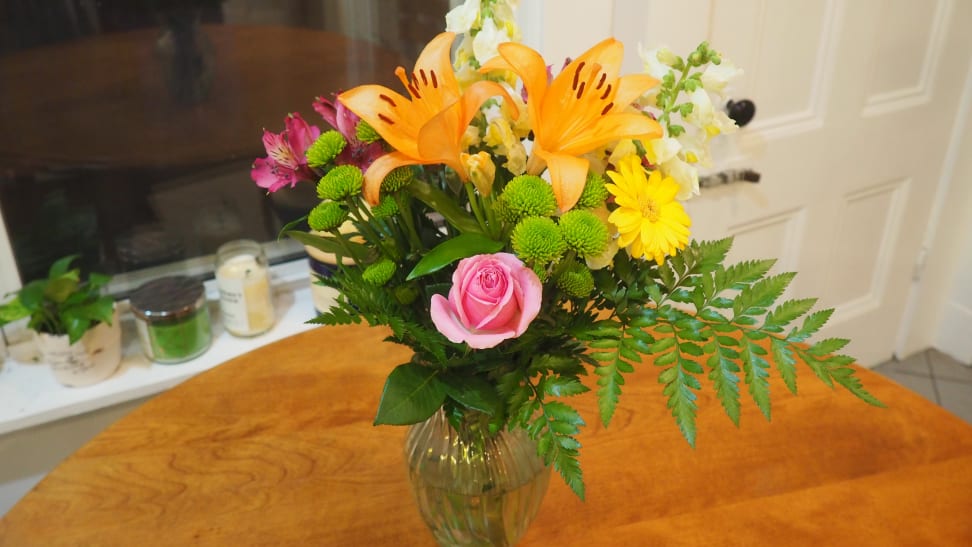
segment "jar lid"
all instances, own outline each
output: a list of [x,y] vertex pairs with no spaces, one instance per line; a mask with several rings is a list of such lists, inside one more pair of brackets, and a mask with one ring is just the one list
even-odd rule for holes
[[132,293],[130,300],[131,309],[135,315],[146,320],[173,319],[187,315],[199,309],[205,302],[203,282],[186,276],[170,276],[153,280],[145,283]]

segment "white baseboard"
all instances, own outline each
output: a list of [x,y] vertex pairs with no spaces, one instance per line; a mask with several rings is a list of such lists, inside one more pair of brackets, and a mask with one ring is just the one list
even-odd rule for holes
[[955,302],[947,302],[944,307],[938,335],[935,345],[936,349],[963,363],[972,365],[972,310]]

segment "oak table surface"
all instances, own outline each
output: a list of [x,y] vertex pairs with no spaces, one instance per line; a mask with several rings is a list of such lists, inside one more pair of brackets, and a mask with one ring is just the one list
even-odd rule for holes
[[[408,487],[402,451],[405,428],[371,425],[386,374],[409,356],[405,347],[382,342],[383,330],[354,326],[319,328],[256,350],[200,375],[159,396],[116,423],[58,466],[0,521],[0,545],[433,545],[433,539],[420,519]],[[739,430],[731,424],[708,389],[699,394],[698,447],[693,450],[681,438],[665,405],[655,369],[647,364],[628,377],[617,413],[607,430],[599,422],[592,392],[573,399],[588,424],[580,436],[587,502],[580,502],[555,474],[539,514],[521,545],[972,545],[972,427],[946,411],[868,370],[859,371],[866,387],[890,408],[872,408],[843,391],[833,391],[802,369],[798,397],[788,393],[780,382],[773,383],[773,421],[767,424],[751,401],[745,402]]]

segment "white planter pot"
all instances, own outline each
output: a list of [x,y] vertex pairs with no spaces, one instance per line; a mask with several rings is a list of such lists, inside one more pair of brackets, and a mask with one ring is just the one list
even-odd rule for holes
[[37,347],[44,361],[51,365],[55,377],[61,384],[71,387],[79,387],[94,384],[111,376],[118,368],[122,357],[121,332],[117,308],[110,326],[104,323],[100,323],[85,333],[79,341],[72,345],[67,335],[53,335],[45,333],[35,333]]

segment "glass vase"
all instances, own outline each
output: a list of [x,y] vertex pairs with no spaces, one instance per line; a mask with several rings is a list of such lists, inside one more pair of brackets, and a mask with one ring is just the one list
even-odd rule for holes
[[420,513],[440,545],[514,545],[526,530],[538,511],[549,484],[550,469],[537,454],[537,445],[524,430],[504,431],[490,435],[487,416],[474,412],[465,413],[457,429],[452,426],[442,408],[426,421],[410,427],[405,442],[405,455],[411,485]]

